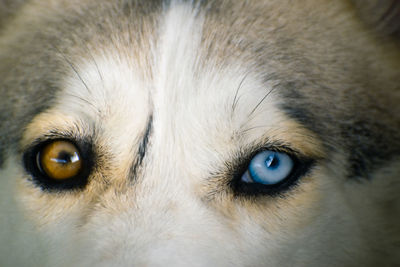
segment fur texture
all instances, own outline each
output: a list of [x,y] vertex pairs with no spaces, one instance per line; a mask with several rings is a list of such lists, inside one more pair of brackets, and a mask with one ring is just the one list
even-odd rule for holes
[[[0,1],[0,266],[392,266],[400,264],[400,199],[398,194],[400,187],[400,65],[398,1],[339,1],[317,0],[291,1],[287,0],[233,1],[45,0]],[[33,145],[44,140],[61,138],[88,143],[93,151],[93,166],[85,188],[73,190],[47,190],[38,185],[24,166],[23,157]],[[300,157],[312,159],[315,164],[299,181],[297,185],[275,195],[256,195],[236,194],[231,185],[246,159],[265,146],[290,150]]]

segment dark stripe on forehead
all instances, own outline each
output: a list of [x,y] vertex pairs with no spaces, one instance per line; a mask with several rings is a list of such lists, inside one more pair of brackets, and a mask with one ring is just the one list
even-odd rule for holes
[[147,148],[151,134],[152,130],[153,119],[152,115],[151,115],[148,120],[147,126],[145,131],[141,142],[136,153],[136,155],[135,160],[130,169],[129,175],[129,179],[134,180],[136,180],[138,173],[139,168],[142,166],[142,163],[146,155]]

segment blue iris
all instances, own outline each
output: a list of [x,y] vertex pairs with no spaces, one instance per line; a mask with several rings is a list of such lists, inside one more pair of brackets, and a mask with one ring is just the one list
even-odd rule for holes
[[242,181],[248,183],[258,183],[266,185],[273,185],[278,183],[286,179],[292,171],[294,164],[293,160],[287,154],[273,151],[262,151],[254,156],[249,165],[248,169],[242,177]]

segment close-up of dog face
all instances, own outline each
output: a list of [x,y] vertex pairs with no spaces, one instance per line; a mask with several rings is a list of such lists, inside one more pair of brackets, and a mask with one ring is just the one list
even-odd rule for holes
[[361,266],[398,266],[400,262],[400,1],[256,0],[247,1],[231,0],[0,0],[0,266]]

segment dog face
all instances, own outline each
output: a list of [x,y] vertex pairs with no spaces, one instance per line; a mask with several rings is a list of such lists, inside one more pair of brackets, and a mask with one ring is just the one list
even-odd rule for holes
[[385,10],[379,13],[393,23],[393,16],[383,4],[359,6],[343,1],[207,1],[201,2],[179,1],[15,1],[12,5],[3,0],[0,42],[0,164],[0,238],[0,261],[2,266],[30,265],[37,266],[188,266],[372,266],[398,263],[398,245],[400,120],[399,97],[400,57],[394,24],[375,24],[375,18],[362,22],[356,13],[369,14],[368,10]]

